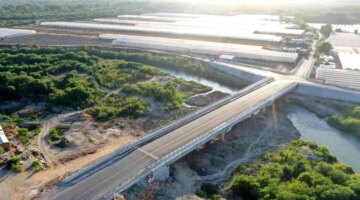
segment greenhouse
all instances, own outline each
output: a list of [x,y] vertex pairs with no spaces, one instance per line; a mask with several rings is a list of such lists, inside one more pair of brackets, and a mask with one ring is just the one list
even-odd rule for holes
[[170,29],[165,27],[163,28],[141,27],[135,26],[131,26],[111,24],[82,23],[80,22],[42,22],[41,25],[43,26],[62,27],[67,28],[90,29],[107,30],[129,32],[151,33],[160,34],[165,34],[176,35],[191,36],[212,37],[217,38],[245,40],[259,41],[268,42],[281,42],[282,38],[277,36],[264,34],[239,33],[235,31],[219,31],[215,29],[212,30],[208,29]]
[[339,58],[343,69],[356,70],[360,70],[360,54],[356,53],[349,53],[341,52],[339,53],[338,54]]
[[37,32],[33,30],[17,29],[12,29],[4,28],[0,28],[0,39],[10,38],[23,36],[28,35],[34,34]]
[[133,36],[123,35],[109,34],[99,35],[100,38],[105,39],[114,39],[113,45],[117,45],[138,48],[158,50],[175,51],[179,52],[200,54],[216,56],[226,55],[233,56],[240,58],[267,61],[286,63],[290,63],[292,64],[296,62],[298,57],[298,53],[293,53],[274,51],[263,49],[261,46],[243,45],[226,43],[210,42],[191,40],[174,39],[166,38],[149,37]]

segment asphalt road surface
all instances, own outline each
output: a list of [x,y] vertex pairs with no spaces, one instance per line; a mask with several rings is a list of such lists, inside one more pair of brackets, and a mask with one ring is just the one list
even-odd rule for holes
[[66,200],[75,200],[79,199],[84,200],[96,199],[111,189],[115,189],[119,185],[124,182],[130,177],[136,174],[158,159],[163,157],[192,140],[201,135],[214,128],[225,121],[226,121],[241,113],[247,112],[248,108],[259,103],[264,100],[269,98],[273,95],[285,90],[291,86],[292,81],[276,81],[240,98],[209,113],[153,141],[130,153],[123,158],[115,162],[74,185],[64,185],[60,186],[49,199]]

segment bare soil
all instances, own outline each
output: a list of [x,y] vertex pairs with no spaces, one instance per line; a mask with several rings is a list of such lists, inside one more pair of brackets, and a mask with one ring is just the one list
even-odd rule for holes
[[199,107],[204,107],[219,100],[224,98],[228,96],[228,94],[219,91],[215,91],[210,93],[205,94],[195,95],[194,96],[187,99],[186,102],[189,105]]

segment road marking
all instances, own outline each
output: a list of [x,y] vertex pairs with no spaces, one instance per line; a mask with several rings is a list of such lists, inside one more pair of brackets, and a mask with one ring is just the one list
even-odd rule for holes
[[159,158],[152,154],[146,151],[141,149],[142,148],[136,148],[136,149],[145,154],[151,157],[156,160],[159,160]]

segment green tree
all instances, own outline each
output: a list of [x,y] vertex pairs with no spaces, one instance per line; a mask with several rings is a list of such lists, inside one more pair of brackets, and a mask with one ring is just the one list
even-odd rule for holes
[[328,54],[332,48],[332,45],[328,42],[325,42],[321,43],[321,44],[319,48],[319,52],[321,53]]
[[329,24],[322,26],[320,30],[320,31],[325,37],[329,37],[333,30],[332,31],[332,26]]
[[342,186],[337,187],[332,189],[329,189],[325,191],[320,195],[319,200],[353,200],[357,197],[356,196],[355,192],[348,187]]

